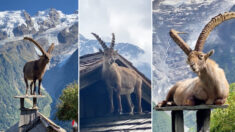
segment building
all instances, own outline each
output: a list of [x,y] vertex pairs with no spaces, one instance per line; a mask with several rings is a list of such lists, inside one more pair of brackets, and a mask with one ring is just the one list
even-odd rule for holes
[[[40,96],[34,95],[32,96],[15,96],[15,98],[20,98],[20,119],[18,123],[17,123],[13,126],[9,128],[6,132],[65,132],[67,131],[57,125],[38,111],[37,104],[37,98],[40,98],[45,96]],[[33,108],[25,108],[24,105],[24,99],[26,98],[33,98]]]
[[[135,131],[139,130],[142,131],[147,130],[151,131],[151,81],[135,68],[130,62],[120,55],[117,56],[116,62],[118,65],[130,68],[136,71],[141,77],[143,82],[142,87],[142,109],[145,114],[141,115],[137,114],[131,115],[127,114],[119,115],[107,115],[109,108],[108,94],[106,90],[106,86],[101,77],[102,66],[103,58],[103,52],[98,52],[96,53],[87,55],[80,57],[80,117],[80,127],[81,131],[113,131],[111,130],[119,131],[123,130],[124,131],[128,131],[132,130]],[[123,112],[128,114],[129,109],[125,97],[122,97]],[[136,106],[136,100],[134,92],[131,96],[133,104]],[[117,102],[114,97],[114,106],[116,111],[117,106]]]

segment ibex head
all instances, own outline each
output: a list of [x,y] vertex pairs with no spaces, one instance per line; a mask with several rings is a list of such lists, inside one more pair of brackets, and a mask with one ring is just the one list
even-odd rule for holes
[[49,47],[47,51],[44,50],[41,46],[41,45],[31,38],[27,37],[24,37],[24,40],[28,40],[34,43],[39,49],[42,53],[42,55],[38,55],[41,61],[42,59],[43,63],[49,63],[50,59],[51,61],[52,55],[51,54],[54,48],[54,43],[52,43],[50,47]]
[[113,32],[112,35],[112,40],[109,48],[108,46],[107,46],[104,41],[102,41],[100,37],[96,34],[94,33],[90,33],[95,36],[95,37],[98,41],[102,47],[103,49],[104,58],[105,62],[108,62],[106,63],[111,64],[115,62],[117,54],[117,51],[114,50],[115,40],[115,36]]
[[230,12],[228,13],[220,14],[211,19],[211,20],[204,28],[200,34],[200,35],[196,43],[195,49],[193,51],[188,45],[178,34],[180,34],[183,32],[179,32],[173,29],[170,30],[170,35],[172,38],[176,43],[185,53],[188,56],[187,61],[187,62],[190,66],[192,70],[196,73],[200,72],[201,70],[205,68],[207,59],[214,53],[214,50],[212,50],[207,53],[203,53],[203,47],[206,40],[212,30],[217,26],[223,22],[227,20],[229,20],[235,18],[235,12]]
[[192,70],[196,73],[197,73],[202,70],[206,67],[206,61],[214,52],[214,50],[212,50],[207,53],[206,54],[202,52],[198,51],[192,51],[188,56],[187,60],[187,64],[189,64]]

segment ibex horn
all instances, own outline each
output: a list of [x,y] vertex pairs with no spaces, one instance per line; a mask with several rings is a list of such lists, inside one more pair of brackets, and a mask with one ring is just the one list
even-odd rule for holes
[[189,54],[192,50],[188,45],[178,34],[182,34],[184,32],[179,32],[173,29],[171,29],[169,33],[172,38],[175,42],[186,54],[186,55],[190,55]]
[[115,43],[115,35],[116,34],[112,33],[112,39],[110,48],[112,48],[113,50]]
[[227,20],[229,20],[235,18],[235,12],[225,12],[224,14],[220,14],[211,19],[211,20],[204,28],[200,34],[196,43],[195,50],[198,51],[202,51],[203,49],[204,44],[211,31],[217,26],[223,22]]
[[31,38],[27,37],[24,37],[24,40],[28,40],[34,43],[44,55],[48,55],[48,54],[41,46],[41,45]]
[[54,43],[52,43],[50,47],[49,47],[47,51],[50,55],[53,50],[54,48]]
[[95,37],[101,45],[105,51],[106,48],[107,50],[108,48],[105,43],[105,42],[101,40],[101,39],[97,34],[93,33],[90,33],[95,36]]

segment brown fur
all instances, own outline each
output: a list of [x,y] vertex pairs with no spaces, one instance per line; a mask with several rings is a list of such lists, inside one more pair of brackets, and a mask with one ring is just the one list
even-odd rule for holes
[[228,96],[229,92],[229,85],[226,78],[224,71],[212,60],[208,58],[209,56],[213,54],[213,51],[208,52],[210,53],[205,54],[201,52],[195,51],[194,51],[188,55],[188,63],[193,71],[199,76],[194,78],[184,80],[177,83],[172,87],[168,93],[167,97],[165,101],[159,103],[158,106],[162,106],[166,105],[168,101],[174,101],[176,105],[194,105],[198,104],[196,101],[200,100],[201,102],[206,104],[209,105],[213,104],[220,105],[224,104]]
[[104,43],[97,34],[92,33],[100,43],[102,46],[104,50],[103,63],[102,73],[102,77],[107,85],[107,89],[109,94],[109,99],[111,108],[110,109],[110,113],[114,113],[113,96],[114,92],[117,96],[118,104],[118,113],[122,113],[121,95],[125,95],[127,99],[130,110],[130,114],[133,114],[134,107],[131,100],[131,93],[136,92],[137,96],[138,106],[138,113],[142,113],[141,101],[142,95],[142,89],[141,91],[142,84],[142,80],[138,74],[133,70],[125,67],[118,66],[115,62],[116,50],[115,52],[113,48],[114,44],[114,35],[113,33],[113,38],[111,43],[111,47],[109,49]]
[[[30,85],[30,93],[35,95],[36,87],[36,80],[38,80],[39,81],[38,86],[38,94],[41,95],[40,89],[41,85],[42,79],[46,70],[46,66],[49,62],[51,58],[51,52],[52,52],[54,48],[54,44],[52,44],[49,48],[47,52],[42,49],[42,48],[37,42],[30,38],[25,37],[24,40],[28,40],[32,42],[37,46],[38,46],[41,51],[42,51],[43,55],[38,57],[41,57],[37,60],[31,61],[26,63],[24,66],[23,70],[25,83],[26,85],[26,94],[27,96],[28,86],[28,80],[30,80],[32,81]],[[32,86],[34,83],[34,92],[32,92]]]

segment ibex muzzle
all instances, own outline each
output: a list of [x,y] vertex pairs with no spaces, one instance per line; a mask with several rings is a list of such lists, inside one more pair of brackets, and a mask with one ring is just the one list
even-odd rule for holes
[[[38,80],[38,94],[41,95],[40,89],[41,85],[42,79],[46,70],[46,65],[49,63],[52,56],[51,54],[54,48],[54,44],[51,44],[51,45],[46,52],[42,47],[41,46],[41,45],[31,38],[27,37],[24,37],[24,40],[28,40],[32,42],[39,48],[42,53],[38,60],[31,61],[26,63],[24,66],[23,70],[25,83],[26,85],[26,94],[27,96],[28,86],[28,80],[30,80],[32,81],[30,85],[30,93],[35,95],[36,89],[36,80]],[[34,92],[32,92],[32,86],[34,83]]]
[[114,51],[115,39],[115,37],[113,33],[112,36],[112,41],[110,45],[110,48],[106,45],[104,41],[102,41],[100,37],[94,33],[92,33],[99,42],[101,45],[103,49],[103,62],[102,73],[102,77],[105,82],[107,86],[107,90],[109,95],[110,107],[110,113],[114,112],[113,98],[113,94],[114,92],[117,96],[118,104],[118,111],[121,115],[122,112],[121,95],[126,95],[126,96],[130,110],[130,114],[133,114],[134,109],[134,105],[132,104],[131,97],[130,95],[135,91],[137,96],[138,106],[138,113],[142,113],[141,99],[142,97],[142,88],[141,90],[142,84],[142,80],[140,76],[133,70],[125,67],[118,66],[115,62],[116,57],[117,55],[117,51]]

